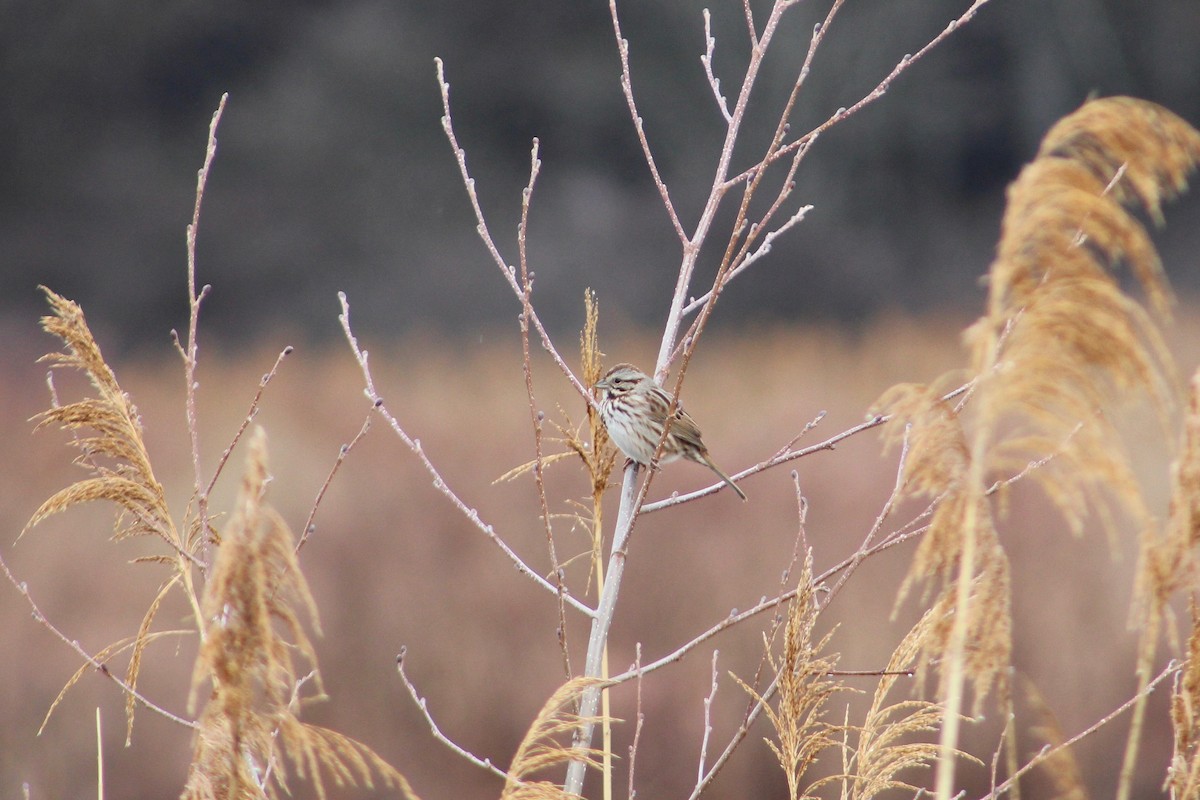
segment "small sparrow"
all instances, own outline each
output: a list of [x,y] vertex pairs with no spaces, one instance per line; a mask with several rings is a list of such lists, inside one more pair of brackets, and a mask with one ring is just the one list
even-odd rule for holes
[[[617,364],[594,387],[600,394],[600,415],[611,440],[632,461],[648,467],[662,437],[671,396],[650,376],[630,364]],[[733,489],[744,502],[746,494],[712,461],[702,440],[699,426],[678,404],[659,458],[664,464],[681,458],[705,465]]]

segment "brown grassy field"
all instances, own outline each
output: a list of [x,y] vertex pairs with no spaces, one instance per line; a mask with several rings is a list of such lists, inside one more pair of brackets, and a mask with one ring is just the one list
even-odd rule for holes
[[[329,698],[303,714],[367,743],[406,775],[424,798],[499,795],[500,781],[463,762],[434,740],[395,672],[394,655],[407,646],[407,668],[444,732],[465,748],[505,766],[537,710],[564,678],[554,601],[526,579],[438,493],[412,454],[378,420],[333,479],[300,560],[319,607],[324,634],[315,643]],[[709,338],[692,363],[684,396],[717,462],[732,472],[769,456],[823,410],[828,415],[804,440],[813,444],[862,420],[872,402],[894,382],[927,380],[963,363],[959,319],[880,320],[852,335],[829,329],[773,329]],[[1075,540],[1036,489],[1022,486],[1014,492],[1000,534],[1014,565],[1014,660],[1022,755],[1042,747],[1030,729],[1045,722],[1020,698],[1031,681],[1067,737],[1088,726],[1133,695],[1135,634],[1127,629],[1137,533],[1109,540],[1095,530]],[[33,432],[29,418],[47,405],[44,369],[33,361],[54,344],[30,331],[12,336],[0,359],[3,555],[51,621],[91,652],[134,632],[164,573],[158,565],[128,563],[154,549],[151,541],[110,542],[112,510],[97,502],[51,518],[14,543],[25,522],[47,495],[81,477],[60,431]],[[126,749],[121,696],[114,686],[91,672],[69,693],[40,737],[35,735],[43,715],[80,662],[32,618],[26,601],[6,582],[0,593],[5,645],[1,659],[0,797],[50,798],[96,796],[96,708],[102,717],[107,798],[176,797],[191,757],[190,733],[142,709]],[[550,564],[531,477],[496,486],[495,478],[532,457],[532,438],[516,331],[448,343],[426,340],[367,342],[381,395],[458,493],[536,569]],[[609,654],[614,672],[629,666],[640,642],[646,661],[663,655],[730,613],[778,592],[797,540],[796,500],[788,466],[746,480],[747,505],[727,492],[639,520]],[[342,445],[355,435],[368,411],[357,366],[347,348],[336,344],[292,354],[268,388],[256,421],[267,433],[272,477],[268,495],[297,535]],[[644,681],[636,783],[641,797],[684,797],[694,783],[714,648],[720,651],[710,761],[744,714],[748,698],[726,675],[752,678],[762,656],[763,614]],[[895,482],[896,452],[884,456],[877,432],[792,463],[810,507],[806,529],[817,572],[855,551]],[[844,669],[880,669],[919,611],[912,599],[892,617],[897,588],[914,550],[908,543],[869,559],[819,621]],[[193,480],[184,416],[182,367],[166,345],[158,355],[111,363],[142,414],[154,467],[176,515],[182,515]],[[203,468],[209,474],[244,415],[259,381],[287,340],[227,351],[201,350],[199,412]],[[716,797],[785,797],[785,781],[760,738],[769,732],[760,723],[713,788]],[[183,715],[195,649],[194,636],[154,644],[143,668],[142,691]],[[552,466],[548,480],[559,558],[587,553],[588,537],[566,516],[588,490],[576,461]],[[1165,503],[1170,453],[1158,444],[1153,412],[1132,403],[1124,425],[1149,496]],[[1103,795],[1115,780],[1128,722],[1121,719],[1074,749],[1089,788]],[[1158,794],[1171,747],[1163,691],[1152,700],[1135,796]],[[963,746],[986,763],[963,769],[973,793],[985,792],[999,729],[995,705],[986,705],[984,722],[968,726]],[[584,412],[547,361],[534,372],[538,406],[557,421],[560,402],[574,421]],[[651,496],[709,485],[709,472],[692,464],[673,464],[656,477]],[[635,687],[628,683],[613,692],[618,755],[624,760],[632,733]],[[655,340],[604,337],[608,361],[652,362]],[[1189,312],[1174,327],[1176,355],[1188,369],[1197,362],[1197,315]],[[241,471],[243,443],[213,495],[213,511],[229,510]],[[567,629],[573,668],[580,670],[588,625],[568,610]],[[175,602],[162,610],[157,628],[189,628],[187,607]],[[581,594],[589,573],[582,557],[566,571],[569,585]],[[833,713],[862,708],[862,696],[837,696]],[[63,376],[57,390],[72,400],[82,385]],[[872,678],[846,678],[847,686],[871,693]]]

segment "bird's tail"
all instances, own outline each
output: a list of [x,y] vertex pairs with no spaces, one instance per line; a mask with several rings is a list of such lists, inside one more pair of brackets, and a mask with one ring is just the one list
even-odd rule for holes
[[708,457],[707,454],[703,454],[704,463],[716,474],[740,497],[742,501],[747,501],[747,497],[743,490]]

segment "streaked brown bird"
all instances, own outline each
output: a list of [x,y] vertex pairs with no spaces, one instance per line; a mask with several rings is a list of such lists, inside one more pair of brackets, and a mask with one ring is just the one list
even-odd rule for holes
[[[600,394],[599,406],[601,418],[612,441],[628,458],[641,465],[648,466],[661,439],[670,404],[670,396],[653,378],[632,365],[623,362],[612,368],[594,387]],[[667,463],[681,458],[707,466],[736,492],[743,501],[747,499],[745,493],[711,460],[697,424],[678,404],[659,458],[661,463]]]

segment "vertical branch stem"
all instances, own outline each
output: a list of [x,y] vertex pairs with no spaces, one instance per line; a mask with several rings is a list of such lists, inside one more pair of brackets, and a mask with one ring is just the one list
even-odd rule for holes
[[189,319],[186,346],[180,348],[184,358],[186,389],[186,416],[191,445],[195,482],[194,489],[197,507],[197,521],[199,536],[206,541],[208,528],[208,490],[203,480],[200,458],[196,397],[197,382],[195,376],[198,357],[198,319],[201,303],[211,289],[207,284],[197,292],[196,283],[196,246],[202,203],[211,166],[215,156],[217,143],[216,134],[228,97],[227,93],[221,96],[218,106],[211,119],[204,161],[198,174],[193,216],[186,230],[187,277],[189,304]]
[[534,276],[528,265],[527,237],[529,213],[532,194],[540,169],[539,140],[534,138],[531,149],[531,165],[528,185],[523,189],[521,212],[517,233],[518,254],[520,275],[522,314],[520,318],[523,368],[531,422],[534,434],[535,461],[533,469],[545,531],[551,567],[558,593],[559,618],[557,636],[563,660],[564,675],[570,679],[571,670],[566,631],[565,597],[566,593],[561,566],[557,557],[544,480],[544,459],[542,436],[544,415],[537,409],[533,383],[530,341],[530,321],[533,315],[532,296]]
[[[584,675],[597,676],[602,674],[604,654],[626,561],[627,548],[632,527],[638,484],[637,480],[638,466],[631,463],[625,472],[614,540],[598,609],[593,619],[588,645]],[[581,759],[575,759],[569,765],[563,790],[569,794],[581,795],[587,764]],[[581,699],[580,716],[586,720],[596,717],[601,692],[597,685],[586,690]],[[585,722],[577,729],[574,739],[574,746],[581,749],[589,747],[594,731],[594,722]]]
[[[963,540],[960,552],[953,621],[946,652],[941,694],[944,702],[943,720],[940,733],[935,787],[937,800],[952,800],[958,740],[961,724],[966,672],[966,651],[971,625],[971,594],[974,582],[978,545],[978,534],[980,506],[988,501],[983,489],[984,469],[990,438],[989,426],[981,425],[975,433],[970,448],[970,459],[966,479],[968,498],[961,526]],[[999,339],[991,339],[981,361],[980,375],[989,375],[999,356]],[[987,419],[986,411],[980,417]]]
[[[658,378],[668,363],[677,338],[697,257],[713,223],[720,203],[728,187],[727,181],[735,144],[741,132],[751,91],[759,72],[765,52],[777,28],[780,16],[789,4],[781,0],[776,0],[761,35],[755,39],[751,28],[753,42],[745,75],[732,111],[708,198],[692,235],[683,242],[683,255],[658,354],[655,373]],[[610,10],[619,39],[619,25],[615,0],[610,0]],[[623,71],[627,69],[627,63],[623,63]]]

